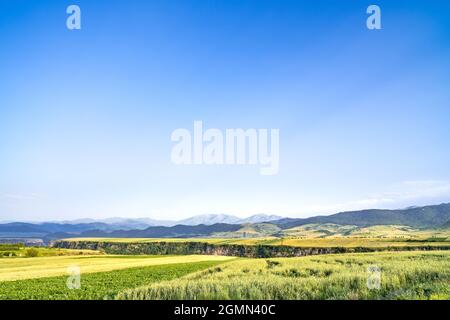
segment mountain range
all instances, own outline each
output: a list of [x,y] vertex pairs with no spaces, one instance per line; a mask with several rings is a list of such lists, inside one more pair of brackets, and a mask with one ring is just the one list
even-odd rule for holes
[[274,215],[258,214],[250,216],[246,218],[240,218],[234,215],[220,214],[204,214],[202,215],[198,215],[180,220],[160,220],[148,218],[123,218],[119,217],[103,219],[82,219],[62,221],[63,224],[102,224],[120,226],[121,229],[144,229],[150,226],[164,226],[169,227],[177,225],[183,225],[190,226],[203,224],[204,225],[211,225],[219,223],[232,224],[257,223],[279,220],[284,217]]
[[420,228],[431,228],[440,227],[450,222],[450,203],[435,205],[420,207],[412,207],[404,209],[392,210],[374,209],[355,211],[342,212],[328,216],[318,216],[302,219],[283,218],[273,223],[284,229],[302,225],[311,224],[331,223],[343,225],[353,225],[363,227],[377,225],[402,225]]
[[222,214],[216,215],[201,215],[178,221],[158,220],[143,218],[136,219],[120,218],[113,218],[100,220],[86,219],[58,222],[30,223],[16,222],[0,224],[0,238],[41,238],[47,241],[60,238],[79,237],[120,237],[129,238],[200,237],[231,237],[254,236],[276,236],[290,234],[289,230],[307,225],[327,225],[352,226],[361,228],[380,225],[389,225],[406,226],[419,229],[437,229],[450,227],[450,203],[444,204],[393,210],[374,209],[344,212],[326,216],[316,216],[308,218],[284,218],[279,216],[260,214],[245,218]]

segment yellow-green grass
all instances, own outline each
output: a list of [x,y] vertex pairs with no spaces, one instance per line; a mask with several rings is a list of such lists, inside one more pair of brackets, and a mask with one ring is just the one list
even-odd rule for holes
[[246,242],[255,243],[259,242],[265,239],[278,239],[274,237],[264,238],[253,238],[249,239],[235,238],[113,238],[93,237],[88,238],[73,238],[61,239],[67,241],[82,241],[105,242],[133,243],[170,242],[204,242],[216,244],[229,243],[248,243]]
[[251,245],[266,244],[270,244],[274,241],[277,241],[281,238],[271,237],[265,237],[263,238],[247,238],[249,239],[241,238],[73,238],[63,239],[63,241],[70,241],[77,242],[81,241],[98,242],[121,243],[141,243],[164,242],[175,243],[198,242],[214,244],[240,244]]
[[67,285],[69,278],[67,275],[63,276],[40,278],[12,281],[6,281],[0,282],[0,300],[77,300],[97,300],[112,299],[121,291],[152,283],[179,278],[193,272],[216,266],[223,263],[222,261],[203,261],[199,262],[168,264],[124,269],[105,272],[101,272],[86,274],[82,274],[78,283],[80,287],[76,288]]
[[87,250],[69,249],[59,248],[37,247],[25,247],[15,248],[12,250],[2,250],[0,246],[0,258],[35,257],[65,256],[90,255],[100,255],[102,252],[95,250]]
[[309,224],[283,230],[283,235],[293,237],[306,237],[310,238],[323,237],[356,237],[377,238],[400,239],[426,239],[431,237],[450,238],[450,229],[419,229],[408,226],[396,225],[378,225],[366,227],[360,227],[349,225],[340,225],[328,223],[329,224]]
[[132,238],[75,238],[65,239],[68,241],[85,241],[100,242],[133,243],[171,242],[204,242],[214,244],[231,244],[254,245],[280,245],[300,247],[365,247],[369,248],[392,247],[434,246],[441,247],[441,246],[450,247],[450,241],[431,241],[428,239],[407,239],[385,238],[349,237],[306,238],[300,238],[292,237],[286,238],[266,237],[264,238],[234,239],[212,238]]
[[323,299],[450,299],[450,251],[431,251],[429,252],[394,252],[351,254],[338,254],[292,258],[256,259],[242,259],[226,263],[210,269],[192,274],[180,279],[162,282],[129,290],[119,294],[119,299],[178,299],[185,300],[208,299]]
[[116,270],[131,268],[159,265],[182,263],[191,263],[205,261],[226,261],[234,258],[232,257],[215,256],[207,255],[165,256],[124,256],[105,255],[101,256],[71,256],[49,257],[42,257],[23,259],[3,259],[0,263],[0,281],[12,281],[16,280],[58,276],[67,275],[68,267],[75,266],[79,267],[82,274],[111,271]]
[[412,241],[393,239],[367,238],[349,237],[337,237],[333,238],[329,237],[327,238],[296,238],[278,239],[272,242],[271,245],[281,245],[301,247],[346,247],[350,248],[359,247],[375,248],[390,247],[418,247],[422,246],[426,247],[430,246],[441,247],[441,246],[450,247],[450,242],[444,241],[429,241],[424,239]]

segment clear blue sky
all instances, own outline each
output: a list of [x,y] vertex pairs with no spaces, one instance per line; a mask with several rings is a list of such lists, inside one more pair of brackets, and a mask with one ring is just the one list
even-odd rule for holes
[[[0,5],[0,220],[32,220],[119,216],[173,219],[207,213],[227,213],[243,216],[266,213],[299,217],[360,208],[392,208],[450,201],[450,1],[299,1],[271,0],[75,1],[1,0]],[[170,162],[171,132],[178,128],[192,128],[194,120],[201,120],[209,128],[280,128],[280,172],[274,176],[261,176],[255,166],[176,166]],[[82,30],[70,31],[66,28],[66,7],[71,4],[80,5],[82,13]],[[377,3],[382,9],[382,30],[371,31],[366,28],[366,7]]]

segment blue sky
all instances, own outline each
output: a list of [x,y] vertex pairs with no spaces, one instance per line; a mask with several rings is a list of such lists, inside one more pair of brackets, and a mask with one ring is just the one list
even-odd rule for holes
[[[53,1],[1,0],[0,10],[0,220],[33,220],[120,216],[174,219],[205,213],[226,213],[241,216],[266,213],[298,217],[364,208],[393,208],[450,201],[450,3],[446,1],[268,1],[264,0],[82,1]],[[280,132],[280,170],[276,176],[261,176],[253,166],[176,166],[170,160],[171,132],[178,128],[192,129],[194,120],[202,120],[206,128],[278,128]],[[80,5],[83,29],[70,31],[66,27],[66,7],[72,4]],[[382,30],[367,30],[366,9],[369,4],[379,4],[382,14]]]

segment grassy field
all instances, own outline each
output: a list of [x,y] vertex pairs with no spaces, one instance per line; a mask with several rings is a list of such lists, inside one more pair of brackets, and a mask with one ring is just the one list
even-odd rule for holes
[[450,240],[450,229],[419,229],[408,226],[396,225],[378,225],[366,227],[359,227],[352,225],[341,225],[329,223],[323,224],[309,224],[287,229],[282,231],[282,236],[285,237],[310,238],[325,238],[329,237],[334,238],[340,237],[375,238],[383,238],[403,240],[410,239],[425,239],[435,237],[437,237]]
[[[205,299],[450,299],[450,251],[434,251],[424,252],[412,251],[410,252],[386,252],[351,254],[352,253],[286,258],[254,259],[204,255],[154,256],[87,255],[20,258],[2,258],[0,265],[0,299]],[[68,270],[70,266],[80,267],[80,289],[69,289],[66,284],[69,277]]]
[[119,292],[146,284],[149,284],[160,281],[175,279],[196,271],[212,267],[223,261],[208,261],[158,265],[136,268],[130,268],[106,272],[100,272],[81,275],[80,289],[69,289],[66,284],[68,276],[29,279],[16,281],[0,282],[0,300],[12,299],[17,300],[22,299],[31,300],[46,299],[44,300],[56,299],[60,300],[65,299],[77,300],[82,299],[93,299],[97,300],[114,299]]
[[402,252],[329,255],[294,258],[260,259],[241,259],[189,275],[181,279],[166,281],[120,293],[118,298],[123,299],[316,299],[450,299],[450,252],[441,251],[431,252]]
[[85,255],[100,255],[102,252],[91,250],[75,250],[58,248],[38,247],[26,247],[21,244],[0,244],[0,258],[23,257],[23,258],[36,257],[64,256]]
[[[422,246],[429,250],[435,245],[450,247],[450,243],[445,237],[427,236],[403,239],[400,234],[413,232],[402,228],[372,228],[369,232],[372,236],[368,237],[365,228],[343,230],[333,225],[324,227],[343,233],[352,230],[365,236],[301,237],[278,238],[272,237],[231,239],[226,238],[184,239],[117,239],[97,238],[69,239],[73,241],[95,241],[111,243],[128,255],[110,255],[98,251],[49,248],[27,248],[15,245],[0,245],[0,252],[17,252],[16,256],[6,255],[0,259],[0,299],[200,299],[443,299],[450,299],[450,251],[444,250],[388,252],[327,254],[288,258],[241,258],[212,255],[164,255],[164,247],[160,256],[136,255],[132,249],[141,247],[135,243],[170,242],[206,242],[214,244],[232,244],[310,247],[361,247]],[[68,268],[74,266],[80,269],[80,288],[68,289],[67,282],[70,277]],[[309,226],[300,232],[325,232]],[[386,238],[382,235],[388,230],[397,235]],[[188,243],[188,248],[199,245]]]
[[67,268],[71,266],[76,266],[80,268],[82,274],[101,272],[140,267],[181,263],[193,263],[205,261],[224,261],[232,259],[234,257],[191,255],[185,256],[108,256],[71,256],[49,257],[38,257],[26,259],[12,258],[2,259],[0,266],[0,282],[37,278],[49,277],[67,275]]

